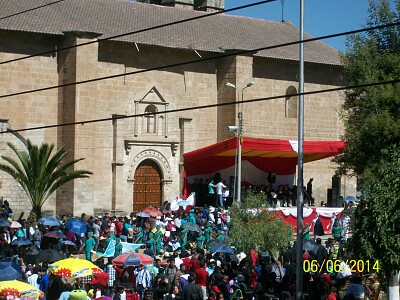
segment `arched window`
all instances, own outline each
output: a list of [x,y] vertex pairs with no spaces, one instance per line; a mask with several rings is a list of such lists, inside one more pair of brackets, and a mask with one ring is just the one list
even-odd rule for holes
[[285,108],[285,117],[288,118],[297,118],[298,110],[298,97],[293,95],[297,94],[297,89],[293,86],[289,86],[286,91]]
[[156,133],[157,128],[157,124],[156,120],[157,120],[155,113],[157,113],[157,109],[156,106],[151,104],[152,105],[148,105],[145,109],[146,131],[144,132],[151,133]]

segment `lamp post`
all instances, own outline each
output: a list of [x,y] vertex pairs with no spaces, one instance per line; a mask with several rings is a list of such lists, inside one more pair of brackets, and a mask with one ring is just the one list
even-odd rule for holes
[[[237,162],[238,160],[237,177],[237,197],[236,199],[240,204],[241,200],[241,180],[242,158],[242,147],[243,125],[243,111],[242,113],[243,105],[243,100],[244,90],[256,84],[252,82],[247,83],[245,87],[239,89],[233,84],[228,82],[226,85],[228,87],[236,89],[236,90],[238,94],[238,116],[237,114],[238,120],[237,132],[238,142],[238,149],[237,153],[238,157]],[[241,97],[239,100],[239,95],[241,95]],[[241,91],[241,94],[239,94],[239,91]]]

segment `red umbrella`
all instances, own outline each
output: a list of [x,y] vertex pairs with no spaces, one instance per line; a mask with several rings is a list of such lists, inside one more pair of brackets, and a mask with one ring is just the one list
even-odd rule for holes
[[66,237],[62,232],[56,231],[49,231],[49,232],[44,235],[44,236],[54,238],[61,238],[66,239]]
[[148,214],[153,217],[162,216],[163,216],[162,212],[159,211],[159,209],[153,207],[149,207],[142,211]]
[[116,258],[112,261],[112,264],[118,266],[137,266],[141,264],[145,265],[149,265],[153,264],[153,258],[150,256],[145,254],[139,253],[127,253],[122,255],[121,255]]

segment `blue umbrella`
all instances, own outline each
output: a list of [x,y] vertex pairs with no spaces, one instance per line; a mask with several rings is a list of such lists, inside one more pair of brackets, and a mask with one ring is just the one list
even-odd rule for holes
[[359,200],[354,196],[345,196],[344,199],[346,201],[354,201],[352,202],[357,201]]
[[66,224],[66,228],[71,231],[79,235],[86,232],[87,230],[85,223],[80,220],[76,219],[70,219]]
[[16,259],[10,257],[0,261],[0,271],[1,269],[0,276],[0,281],[14,280],[22,277],[22,270],[20,266],[16,263]]
[[136,215],[136,216],[141,217],[150,217],[150,215],[144,212],[138,212]]
[[214,253],[218,252],[219,253],[234,254],[234,253],[233,249],[225,245],[220,245],[210,249],[210,251]]
[[11,224],[11,222],[4,218],[0,218],[0,227],[9,227]]
[[60,226],[61,224],[59,220],[53,217],[49,216],[47,216],[40,218],[38,221],[38,223],[46,226]]
[[14,240],[10,243],[13,245],[22,246],[27,246],[32,244],[32,243],[29,239],[23,238],[18,238]]

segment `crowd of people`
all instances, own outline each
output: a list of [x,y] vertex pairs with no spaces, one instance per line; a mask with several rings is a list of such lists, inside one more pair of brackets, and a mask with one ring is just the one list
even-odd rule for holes
[[[296,277],[296,245],[292,241],[287,249],[279,253],[250,251],[245,254],[228,242],[231,223],[229,210],[222,207],[180,208],[176,211],[171,211],[169,204],[165,202],[158,210],[158,215],[141,217],[134,213],[124,216],[114,216],[107,214],[100,216],[89,216],[82,214],[79,219],[86,224],[86,233],[79,234],[67,229],[67,216],[61,216],[60,226],[44,226],[39,223],[35,215],[31,214],[27,219],[19,218],[22,228],[1,227],[0,244],[2,257],[16,256],[24,272],[21,279],[40,289],[48,300],[65,299],[101,299],[192,300],[295,299]],[[375,290],[362,285],[359,276],[355,276],[345,268],[336,271],[323,268],[319,272],[303,269],[303,291],[306,299],[340,299],[339,290],[345,279],[351,276],[353,281],[345,298],[363,299],[373,294]],[[23,237],[31,240],[35,249],[39,251],[50,249],[57,251],[65,257],[80,254],[85,258],[94,262],[105,273],[77,278],[68,278],[56,276],[48,269],[51,262],[43,259],[28,263],[25,250],[21,247],[12,246],[12,241]],[[334,238],[330,239],[322,246],[321,239],[316,236],[316,244],[303,252],[303,261],[339,260],[343,264],[346,254],[342,231],[348,220],[347,216],[343,215],[342,219],[333,220],[332,233]],[[138,251],[153,257],[154,261],[152,265],[141,264],[134,267],[126,267],[113,264],[113,260],[122,254],[122,242],[143,245]],[[115,243],[115,250],[112,256],[107,258],[95,256],[94,252],[103,253],[113,239]],[[11,221],[14,217],[9,204],[5,201],[1,214]],[[51,238],[45,235],[51,231],[58,231],[65,234],[66,239]],[[212,250],[215,245],[227,245],[222,252],[216,252]],[[307,229],[303,234],[308,241]]]

